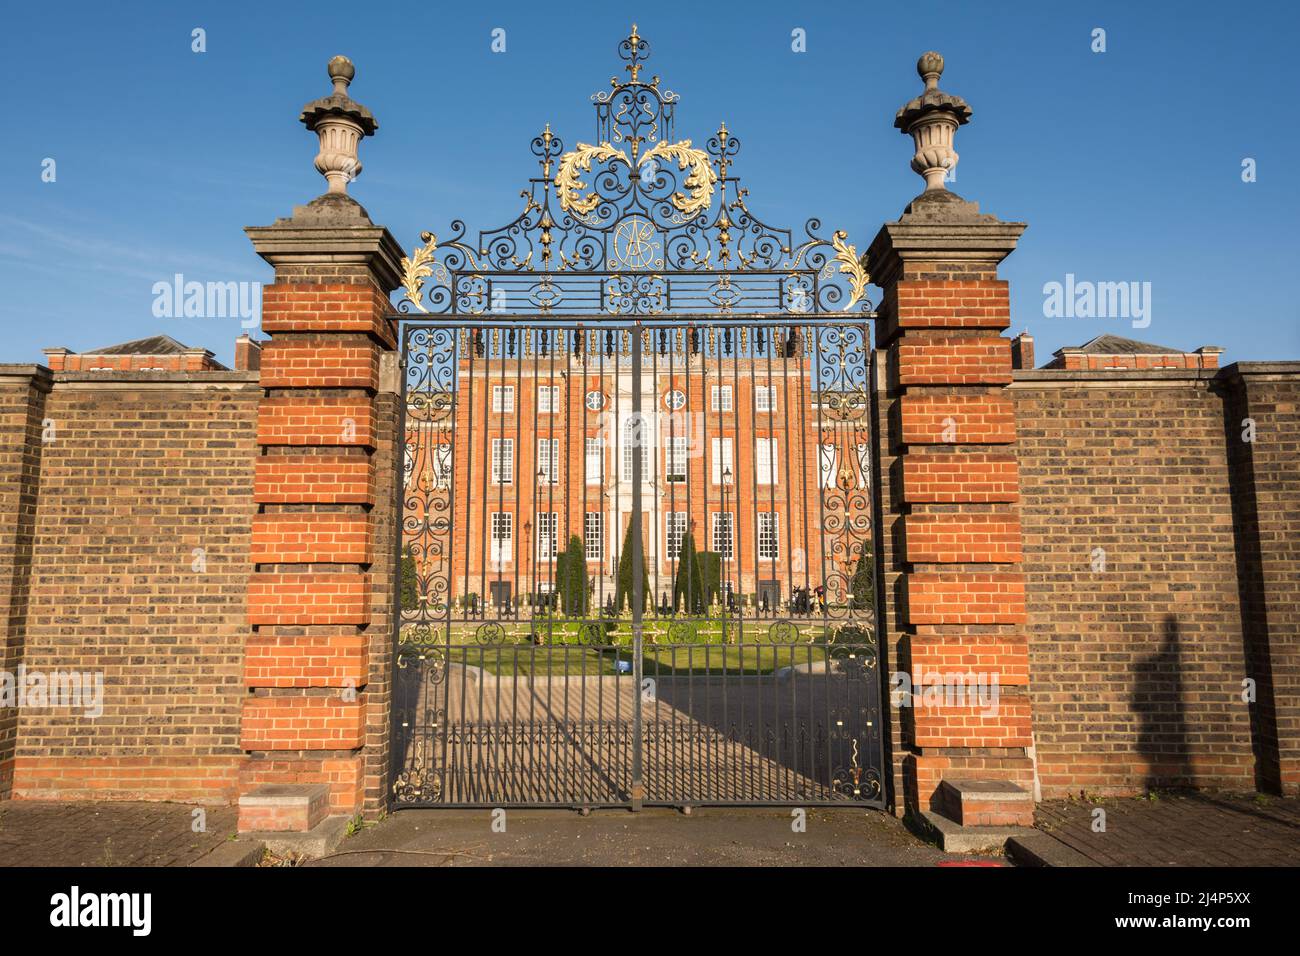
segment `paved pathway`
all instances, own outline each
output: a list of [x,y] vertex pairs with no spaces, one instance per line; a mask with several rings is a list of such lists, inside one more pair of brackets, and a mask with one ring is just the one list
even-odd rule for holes
[[[534,677],[498,677],[479,668],[453,664],[442,672],[411,670],[419,679],[400,682],[395,694],[404,732],[398,742],[404,768],[400,792],[405,802],[460,804],[608,805],[626,802],[632,779],[633,717],[639,691],[631,677],[545,675]],[[706,674],[656,677],[642,700],[642,771],[646,802],[675,805],[735,802],[851,802],[864,792],[875,795],[865,769],[876,746],[863,668],[837,661],[829,677],[824,670],[760,676]]]
[[194,806],[163,803],[102,803],[7,800],[0,803],[0,866],[186,866],[224,842],[236,829],[237,809],[233,807],[206,807],[206,832],[194,832]]
[[794,833],[789,809],[703,808],[687,816],[673,810],[650,809],[634,814],[624,810],[594,811],[585,818],[570,810],[507,810],[504,833],[493,831],[490,810],[404,810],[344,841],[337,854],[308,864],[317,866],[933,866],[943,861],[969,862],[975,859],[1001,864],[1002,856],[949,855],[913,836],[899,820],[882,812],[847,809],[809,809],[805,833]]
[[[869,865],[928,865],[971,858],[945,854],[915,838],[898,820],[884,813],[849,809],[809,809],[806,833],[793,833],[788,810],[705,808],[686,816],[670,810],[597,811],[585,818],[571,811],[508,811],[506,833],[492,832],[490,811],[405,810],[343,842],[342,854],[312,864],[326,866],[439,865]],[[1227,794],[1188,794],[1143,798],[1049,801],[1038,806],[1038,827],[1099,865],[1112,866],[1300,866],[1300,800]],[[191,831],[193,807],[179,804],[0,801],[0,866],[186,866],[226,841],[235,829],[237,810],[232,807],[206,807],[206,832]],[[1092,832],[1093,809],[1106,810],[1106,831]]]
[[[1217,793],[1159,794],[1156,799],[1134,798],[1104,798],[1091,801],[1076,800],[1048,801],[1038,805],[1037,827],[1080,853],[1097,866],[1300,866],[1300,798],[1283,798]],[[1105,832],[1092,831],[1095,808],[1105,810]]]

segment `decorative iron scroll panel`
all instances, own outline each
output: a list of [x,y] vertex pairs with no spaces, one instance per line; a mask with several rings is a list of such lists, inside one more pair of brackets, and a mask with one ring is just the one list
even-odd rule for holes
[[789,316],[775,318],[603,321],[596,325],[522,318],[405,323],[400,622],[397,635],[392,798],[394,806],[614,806],[731,804],[883,804],[881,686],[874,605],[869,347],[867,321]]
[[404,314],[578,316],[697,314],[870,314],[867,265],[843,229],[824,234],[820,220],[808,218],[801,232],[767,223],[750,209],[748,190],[734,171],[741,141],[723,124],[698,147],[675,135],[678,95],[663,87],[659,77],[642,78],[650,44],[634,30],[618,49],[628,75],[591,96],[596,113],[595,140],[567,150],[548,124],[529,144],[538,169],[520,193],[524,209],[508,224],[471,233],[460,219],[440,234],[423,231],[420,245],[402,262],[403,296],[397,308]]

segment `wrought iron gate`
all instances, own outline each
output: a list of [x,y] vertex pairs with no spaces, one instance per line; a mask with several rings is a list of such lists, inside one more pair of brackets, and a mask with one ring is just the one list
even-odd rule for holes
[[462,223],[441,243],[429,232],[404,266],[401,585],[393,707],[393,806],[618,806],[736,804],[883,804],[881,679],[874,607],[869,338],[865,267],[841,231],[824,240],[811,219],[801,240],[754,217],[730,165],[740,144],[723,126],[703,151],[671,139],[676,96],[638,78],[648,47],[635,31],[620,47],[631,79],[597,95],[597,143],[567,153],[548,128],[532,142],[540,168],[517,220],[467,243]]

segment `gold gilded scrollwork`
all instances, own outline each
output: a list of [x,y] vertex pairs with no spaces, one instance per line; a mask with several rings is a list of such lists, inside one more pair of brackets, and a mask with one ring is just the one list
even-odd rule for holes
[[402,258],[401,263],[403,286],[408,300],[423,313],[428,311],[422,302],[422,291],[425,278],[433,274],[432,266],[437,248],[436,236],[425,230],[420,236],[425,245],[415,250],[413,256]]
[[840,272],[849,276],[850,297],[845,308],[851,308],[864,294],[869,278],[863,263],[854,246],[847,243],[847,233],[843,230],[837,230],[832,237],[832,245],[836,253],[834,260],[840,264]]
[[[692,148],[690,139],[675,143],[659,142],[639,158],[638,167],[654,159],[662,159],[673,163],[687,174],[683,182],[684,191],[676,191],[670,200],[678,210],[689,217],[710,206],[718,176],[704,150]],[[591,172],[593,162],[619,160],[630,166],[626,153],[608,143],[592,144],[578,143],[576,149],[561,155],[554,182],[562,209],[583,216],[588,215],[602,200],[598,193],[582,194],[588,185],[579,175]]]
[[675,207],[685,215],[690,216],[710,206],[715,184],[719,179],[705,151],[691,147],[690,139],[671,144],[661,140],[643,155],[641,161],[642,165],[654,158],[662,157],[675,162],[680,170],[689,171],[682,185],[691,192],[689,196],[680,191],[674,193],[671,199]]
[[554,182],[562,209],[583,216],[588,215],[602,199],[597,192],[582,196],[582,192],[588,185],[579,178],[579,173],[590,173],[593,161],[621,159],[625,164],[629,164],[626,153],[608,143],[592,144],[578,143],[576,149],[561,155]]
[[[607,303],[600,273],[656,272],[663,275],[665,311],[682,311],[702,287],[708,289],[706,308],[720,314],[755,310],[846,314],[856,309],[870,316],[868,260],[849,242],[845,230],[820,235],[820,220],[807,220],[804,237],[759,219],[747,206],[747,191],[729,171],[741,144],[723,124],[704,148],[695,148],[690,139],[677,140],[672,118],[676,95],[636,81],[621,82],[615,77],[612,90],[594,95],[598,123],[593,139],[567,152],[548,126],[532,142],[542,172],[522,192],[524,211],[504,226],[467,235],[463,221],[455,220],[439,244],[430,233],[421,233],[423,245],[401,261],[400,274],[406,297],[398,306],[400,312],[478,314],[486,310],[488,291],[510,273],[543,273],[552,277],[518,305],[526,312],[550,313],[559,300],[578,312],[606,312]],[[649,48],[634,32],[619,48],[634,77]],[[659,309],[652,299],[633,295],[631,312]],[[673,285],[688,294],[673,296]]]

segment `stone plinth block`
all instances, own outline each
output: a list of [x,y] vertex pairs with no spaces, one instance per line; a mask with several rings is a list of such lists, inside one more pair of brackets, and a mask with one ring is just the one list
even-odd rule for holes
[[329,807],[329,788],[323,784],[266,784],[240,796],[238,828],[240,832],[272,832],[287,831],[304,832],[310,830],[327,815]]
[[1009,780],[987,779],[944,779],[938,788],[939,809],[945,816],[963,826],[1033,826],[1034,804],[1031,793]]

